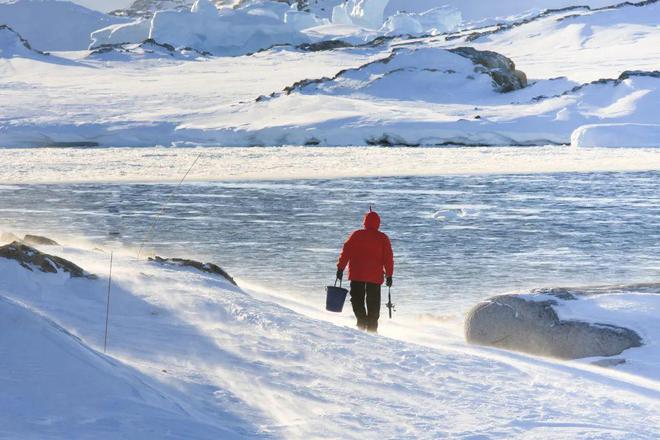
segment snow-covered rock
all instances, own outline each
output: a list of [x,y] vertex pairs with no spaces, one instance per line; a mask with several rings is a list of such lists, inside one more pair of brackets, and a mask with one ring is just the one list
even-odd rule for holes
[[621,123],[619,124],[594,124],[582,126],[576,129],[571,136],[571,145],[575,147],[656,147],[660,146],[660,124],[647,124]]
[[483,345],[564,359],[572,359],[618,355],[628,349],[642,346],[642,338],[632,329],[601,322],[586,322],[578,320],[562,320],[555,309],[561,301],[580,301],[579,297],[562,288],[548,291],[541,291],[534,295],[503,295],[491,298],[477,305],[469,312],[465,322],[465,336],[469,343]]
[[38,270],[45,273],[55,273],[64,272],[75,278],[86,278],[95,279],[94,275],[90,274],[75,264],[69,261],[59,257],[43,253],[36,249],[27,245],[18,242],[14,242],[0,247],[0,258],[15,261],[23,267],[31,271]]
[[33,49],[28,41],[10,27],[5,25],[0,25],[0,58],[25,57],[40,57],[45,55],[43,52]]
[[494,52],[480,52],[470,48],[461,48],[449,50],[434,48],[399,48],[386,58],[372,62],[358,68],[343,71],[331,79],[304,80],[284,90],[288,94],[292,93],[341,95],[356,94],[367,95],[379,98],[433,101],[451,99],[455,102],[463,102],[471,97],[491,94],[495,91],[506,92],[527,86],[523,74],[515,70],[514,62]]
[[109,44],[104,44],[94,47],[91,51],[88,57],[94,59],[108,61],[129,61],[139,59],[152,59],[169,58],[181,60],[185,60],[196,59],[210,56],[209,52],[200,52],[194,49],[188,48],[176,48],[167,44],[161,44],[151,39],[147,39],[141,43]]
[[192,268],[201,272],[220,276],[228,281],[235,286],[237,286],[237,284],[233,277],[229,275],[226,271],[214,263],[205,263],[198,261],[185,258],[164,258],[157,256],[147,258],[149,261],[153,261],[159,264],[187,268]]
[[44,236],[30,234],[26,234],[23,239],[24,244],[33,245],[58,246],[59,244],[54,240]]
[[90,34],[98,29],[126,21],[126,19],[110,16],[97,11],[94,11],[68,1],[44,0],[17,0],[10,3],[0,4],[0,25],[4,24],[9,26],[19,33],[36,49],[44,51],[66,51],[86,49],[91,43]]

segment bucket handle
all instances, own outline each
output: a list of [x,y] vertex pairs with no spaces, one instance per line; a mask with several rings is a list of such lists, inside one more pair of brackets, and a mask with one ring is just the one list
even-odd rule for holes
[[342,285],[342,280],[338,278],[336,278],[334,284],[335,288],[337,285],[337,281],[339,281],[339,286],[341,289]]

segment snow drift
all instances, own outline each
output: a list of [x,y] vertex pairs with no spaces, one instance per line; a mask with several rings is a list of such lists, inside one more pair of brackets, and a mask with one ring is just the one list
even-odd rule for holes
[[119,437],[136,439],[141,438],[207,436],[215,435],[219,438],[240,438],[237,434],[225,429],[192,419],[185,409],[185,403],[176,398],[177,392],[147,377],[137,369],[105,356],[87,346],[84,342],[53,321],[24,306],[0,296],[0,369],[4,374],[0,375],[0,405],[3,409],[0,418],[2,436],[9,438],[87,438],[110,439]]
[[[36,274],[0,257],[0,294],[12,301],[0,300],[0,368],[12,375],[4,379],[0,419],[3,431],[12,437],[162,438],[168,436],[203,439],[269,437],[286,438],[380,438],[387,436],[426,438],[471,438],[499,433],[506,439],[528,431],[547,437],[577,438],[606,436],[618,439],[653,437],[658,434],[657,389],[640,378],[619,373],[657,365],[648,351],[626,353],[627,362],[612,371],[576,363],[558,363],[467,346],[459,340],[424,346],[366,334],[345,326],[353,320],[346,316],[329,316],[318,311],[309,312],[335,320],[335,324],[300,314],[242,291],[221,277],[169,265],[139,261],[117,249],[114,262],[108,358],[94,350],[102,347],[107,280],[70,279],[59,274]],[[60,247],[56,253],[99,275],[107,273],[109,255],[104,252]],[[657,335],[656,310],[651,306],[639,321],[648,335]],[[479,417],[472,417],[474,407],[479,407]]]
[[660,143],[660,124],[647,124],[623,123],[621,124],[597,124],[581,126],[572,133],[571,140],[571,145],[575,147],[657,147]]

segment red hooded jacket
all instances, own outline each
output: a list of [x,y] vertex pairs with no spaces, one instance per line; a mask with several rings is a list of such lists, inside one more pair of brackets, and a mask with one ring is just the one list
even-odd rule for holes
[[369,211],[364,218],[364,229],[353,232],[343,246],[337,265],[338,269],[344,270],[349,264],[349,280],[378,284],[382,284],[385,276],[392,277],[394,269],[394,261],[392,248],[388,236],[378,230],[380,226],[380,218],[377,213]]

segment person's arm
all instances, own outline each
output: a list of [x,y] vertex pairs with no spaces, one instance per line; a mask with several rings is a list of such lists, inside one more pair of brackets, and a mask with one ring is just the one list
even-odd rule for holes
[[344,244],[341,251],[337,264],[337,269],[343,272],[350,260],[353,244],[353,235],[353,233]]
[[389,238],[385,235],[384,258],[384,266],[385,274],[387,278],[392,278],[394,271],[394,259],[392,247]]

